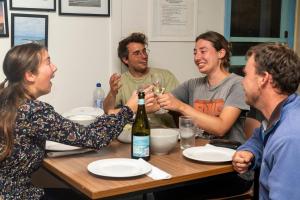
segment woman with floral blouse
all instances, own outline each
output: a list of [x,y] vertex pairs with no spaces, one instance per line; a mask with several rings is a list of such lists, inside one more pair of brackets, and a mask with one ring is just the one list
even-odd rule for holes
[[[97,149],[107,145],[120,134],[124,126],[132,120],[133,113],[137,108],[137,95],[134,93],[125,106],[120,108],[116,114],[100,116],[95,122],[86,127],[72,122],[58,114],[51,105],[37,100],[37,98],[50,92],[52,84],[51,81],[57,68],[51,61],[46,49],[38,44],[31,43],[17,46],[8,51],[4,59],[3,65],[3,69],[6,79],[0,84],[0,174],[0,199],[9,200],[22,200],[29,199],[33,200],[46,199],[53,199],[52,194],[46,190],[33,186],[31,179],[31,175],[41,166],[45,151],[45,144],[46,140],[50,140],[66,144]],[[151,104],[152,94],[149,94],[147,100]]]

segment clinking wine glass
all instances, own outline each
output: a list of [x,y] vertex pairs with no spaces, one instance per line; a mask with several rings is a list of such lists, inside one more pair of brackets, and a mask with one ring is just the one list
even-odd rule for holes
[[[158,74],[154,74],[156,73],[152,74],[151,75],[151,81],[153,85],[153,91],[156,97],[157,96],[158,96],[164,93],[165,89],[166,88],[162,87],[162,83],[161,76]],[[162,108],[159,109],[159,110],[154,113],[159,114],[163,114],[168,112],[169,111]]]

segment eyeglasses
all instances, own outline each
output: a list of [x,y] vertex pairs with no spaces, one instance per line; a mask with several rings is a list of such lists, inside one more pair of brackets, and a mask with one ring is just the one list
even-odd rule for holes
[[147,54],[151,51],[149,49],[145,48],[141,50],[137,50],[131,53],[133,56],[136,56],[149,55]]

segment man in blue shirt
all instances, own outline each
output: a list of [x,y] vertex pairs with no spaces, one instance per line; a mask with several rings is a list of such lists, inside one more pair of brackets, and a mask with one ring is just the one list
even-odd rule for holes
[[245,92],[246,102],[262,112],[266,120],[262,123],[261,127],[256,129],[250,139],[243,145],[238,150],[233,157],[233,167],[238,173],[243,173],[250,169],[260,168],[259,187],[259,199],[300,199],[300,172],[299,168],[300,164],[300,97],[295,93],[298,87],[300,80],[300,58],[290,49],[282,45],[274,44],[262,44],[252,47],[247,53],[247,63],[244,70],[245,74],[243,81],[243,85]]

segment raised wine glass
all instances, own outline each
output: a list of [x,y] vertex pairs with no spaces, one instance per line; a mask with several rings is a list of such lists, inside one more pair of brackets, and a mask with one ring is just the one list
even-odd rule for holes
[[[153,86],[153,91],[156,97],[157,96],[158,96],[164,93],[165,89],[166,88],[162,87],[162,79],[160,75],[155,73],[151,74],[151,81],[154,87]],[[159,109],[159,110],[154,113],[159,114],[163,114],[168,112],[169,111],[162,108]]]

